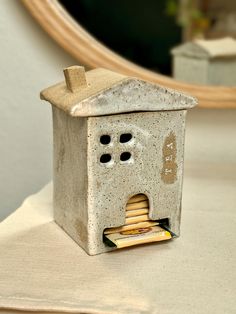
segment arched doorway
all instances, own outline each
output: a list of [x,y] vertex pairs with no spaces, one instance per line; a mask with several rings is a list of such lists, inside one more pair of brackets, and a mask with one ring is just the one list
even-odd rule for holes
[[136,194],[129,199],[126,205],[125,214],[125,223],[122,227],[108,228],[104,230],[105,242],[110,246],[116,246],[117,248],[121,248],[145,243],[161,241],[170,239],[172,237],[170,232],[160,227],[158,221],[154,221],[150,220],[149,215],[149,201],[147,196],[143,194]]

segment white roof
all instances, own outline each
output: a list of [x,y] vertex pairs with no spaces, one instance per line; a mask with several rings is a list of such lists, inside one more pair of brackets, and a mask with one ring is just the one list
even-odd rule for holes
[[232,38],[228,37],[224,38],[211,40],[197,39],[192,42],[187,43],[179,46],[173,49],[172,52],[175,55],[185,55],[194,57],[199,58],[209,58],[236,57],[236,40]]
[[236,56],[236,40],[232,38],[228,37],[225,38],[213,40],[195,40],[195,43],[204,49],[212,58],[216,57],[227,56]]

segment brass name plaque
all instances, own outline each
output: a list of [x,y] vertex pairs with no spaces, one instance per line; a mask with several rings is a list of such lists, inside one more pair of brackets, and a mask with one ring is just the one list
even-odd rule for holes
[[176,180],[177,176],[177,172],[176,153],[177,153],[176,146],[176,137],[175,135],[172,131],[166,138],[163,145],[162,152],[163,166],[161,174],[161,178],[164,183],[169,184],[173,184]]

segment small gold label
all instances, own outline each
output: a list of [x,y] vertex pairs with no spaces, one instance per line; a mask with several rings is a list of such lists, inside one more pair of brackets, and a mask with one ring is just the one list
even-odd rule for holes
[[171,184],[175,182],[176,181],[177,173],[176,152],[177,152],[176,147],[176,138],[175,134],[172,132],[166,137],[162,150],[163,168],[161,174],[161,178],[163,182],[167,184]]

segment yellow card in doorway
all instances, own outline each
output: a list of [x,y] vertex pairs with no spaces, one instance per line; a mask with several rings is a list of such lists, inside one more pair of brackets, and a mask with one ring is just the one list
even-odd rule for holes
[[117,248],[121,248],[135,245],[153,242],[156,242],[171,239],[172,237],[170,232],[164,229],[159,226],[154,226],[152,227],[142,228],[124,231],[116,233],[110,234],[105,235],[105,239],[106,237],[110,243],[111,241]]

